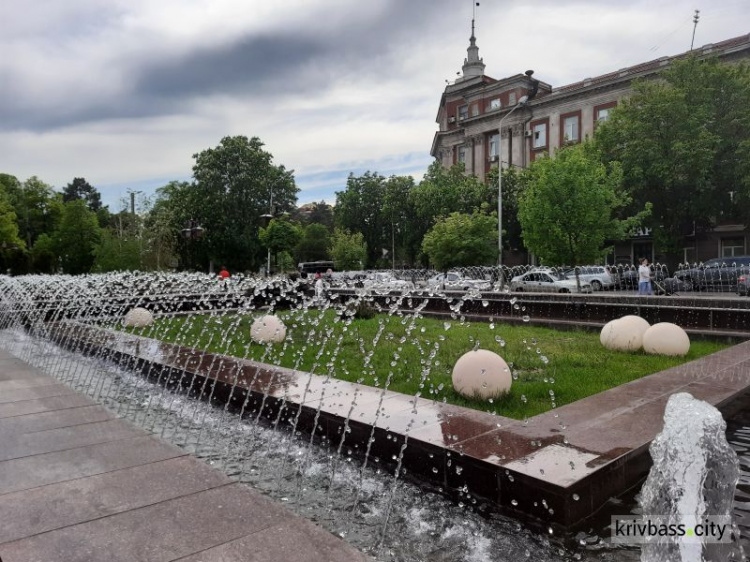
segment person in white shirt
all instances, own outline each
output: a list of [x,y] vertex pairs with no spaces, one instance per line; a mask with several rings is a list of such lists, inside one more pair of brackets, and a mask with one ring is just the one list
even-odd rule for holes
[[642,258],[638,269],[639,279],[638,287],[639,289],[639,295],[652,295],[651,274],[647,259]]

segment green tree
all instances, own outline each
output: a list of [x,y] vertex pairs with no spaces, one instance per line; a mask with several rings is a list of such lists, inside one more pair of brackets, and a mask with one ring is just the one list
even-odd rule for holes
[[[512,167],[503,170],[502,193],[503,191],[502,210],[503,246],[504,250],[518,251],[524,249],[521,225],[518,216],[519,200],[526,183],[526,174]],[[498,168],[494,167],[488,172],[486,180],[488,187],[496,192],[498,191]],[[494,196],[494,205],[493,209],[497,209],[497,192]]]
[[56,251],[54,239],[49,235],[44,233],[39,235],[32,248],[30,253],[31,257],[31,264],[34,271],[40,273],[54,273],[58,261],[58,257]]
[[135,236],[118,236],[116,232],[109,229],[103,229],[98,243],[93,248],[94,261],[92,267],[92,272],[127,271],[141,270],[141,241]]
[[342,229],[336,228],[331,238],[331,242],[330,253],[337,270],[342,271],[362,270],[365,266],[367,258],[367,245],[365,241],[364,236],[361,232],[352,233]]
[[294,181],[293,172],[280,165],[274,165],[272,155],[263,149],[263,143],[256,137],[235,136],[223,138],[217,147],[208,149],[194,155],[195,161],[193,171],[195,183],[186,190],[185,218],[197,220],[205,230],[204,240],[193,244],[196,260],[205,267],[211,261],[224,263],[234,270],[254,269],[265,260],[258,238],[261,216],[273,209],[273,214],[290,211],[295,208],[298,190]]
[[434,267],[440,270],[447,270],[453,267],[484,265],[491,265],[497,261],[497,216],[476,211],[470,214],[456,212],[438,220],[425,236],[422,245],[423,250]]
[[390,247],[390,243],[383,210],[385,197],[386,179],[377,173],[369,171],[359,177],[349,174],[345,191],[337,192],[334,219],[337,228],[353,232],[360,232],[367,247],[368,253],[366,263],[368,267],[375,266],[378,260],[382,255],[382,250]]
[[470,214],[478,210],[491,211],[497,208],[497,182],[491,185],[480,180],[475,176],[467,175],[463,164],[457,164],[446,170],[438,161],[431,164],[420,183],[409,192],[409,205],[413,210],[411,217],[409,231],[409,246],[411,251],[415,253],[420,249],[423,238],[438,220],[454,212]]
[[76,199],[65,204],[60,224],[55,236],[55,253],[61,257],[63,269],[66,273],[79,274],[89,272],[94,261],[94,248],[98,244],[101,230],[99,226],[96,214],[88,208],[84,200]]
[[[302,237],[302,228],[296,223],[292,222],[285,217],[279,217],[271,220],[267,228],[260,228],[259,239],[263,246],[272,252],[276,258],[280,252],[289,254],[297,245]],[[275,260],[277,264],[279,260]]]
[[19,261],[18,256],[25,251],[25,244],[19,235],[18,225],[16,221],[16,214],[9,200],[8,196],[4,191],[0,191],[0,262],[2,265],[3,271],[14,266]]
[[180,234],[186,223],[191,217],[190,202],[192,186],[187,182],[172,181],[166,185],[157,189],[155,199],[150,203],[143,222],[142,238],[144,251],[143,256],[144,268],[151,270],[161,270],[175,267],[180,260],[183,264],[193,263],[189,254],[199,242],[189,243]]
[[75,178],[63,188],[63,202],[66,203],[72,201],[81,199],[85,201],[89,209],[96,212],[103,208],[101,201],[101,196],[98,190],[90,184],[83,178]]
[[295,254],[299,262],[318,261],[329,260],[330,233],[329,230],[324,224],[312,223],[305,227],[301,238],[295,249]]
[[406,262],[413,263],[416,258],[416,254],[409,244],[410,237],[415,217],[414,211],[409,203],[409,196],[415,185],[412,176],[397,176],[393,175],[386,180],[383,207],[383,213],[390,242],[388,246],[390,266],[395,267],[397,261],[402,264]]
[[633,95],[614,110],[609,121],[599,128],[594,139],[608,160],[621,162],[624,173],[624,186],[632,195],[635,208],[642,208],[647,201],[653,204],[653,213],[646,225],[652,227],[657,247],[667,255],[669,261],[678,261],[685,233],[711,228],[723,220],[750,219],[750,184],[746,183],[750,166],[750,66],[723,64],[716,59],[690,58],[672,63],[671,68],[661,74],[661,79],[635,82]]
[[618,219],[614,214],[629,203],[629,198],[619,190],[623,175],[619,164],[615,163],[609,168],[600,162],[590,143],[585,143],[559,149],[554,158],[543,158],[534,161],[529,170],[528,182],[519,200],[519,215],[526,247],[545,263],[551,265],[579,265],[596,262],[608,252],[606,241],[621,239],[633,228],[642,222],[648,213],[644,211],[629,219]]

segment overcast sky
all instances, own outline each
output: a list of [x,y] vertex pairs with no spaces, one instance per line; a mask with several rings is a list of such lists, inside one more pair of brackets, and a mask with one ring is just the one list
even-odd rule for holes
[[[216,145],[227,135],[259,136],[278,163],[295,170],[302,203],[324,199],[333,202],[349,173],[422,174],[431,161],[429,153],[441,91],[462,65],[470,32],[472,0],[1,0],[0,13],[0,170],[24,180],[34,174],[59,189],[75,177],[84,177],[97,188],[114,211],[129,188],[150,192],[171,180],[190,180],[194,153]],[[498,79],[534,68],[536,77],[556,87],[637,63],[682,52],[690,48],[693,9],[701,9],[695,42],[697,47],[750,32],[750,0],[713,0],[700,3],[681,0],[482,0],[477,10],[477,41],[488,75]]]

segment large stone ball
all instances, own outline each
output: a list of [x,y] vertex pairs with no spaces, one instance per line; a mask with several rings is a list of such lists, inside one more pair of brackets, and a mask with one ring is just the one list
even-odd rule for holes
[[282,321],[277,316],[271,315],[266,315],[258,318],[254,321],[251,327],[251,338],[256,342],[261,344],[272,343],[278,343],[283,342],[286,336],[286,328]]
[[154,321],[153,315],[148,310],[144,308],[137,307],[130,310],[125,316],[123,320],[123,326],[140,328],[152,325]]
[[643,347],[645,352],[651,354],[674,356],[684,356],[689,352],[690,344],[690,339],[686,332],[680,327],[672,323],[662,322],[651,326],[645,333],[643,337]]
[[478,349],[467,353],[460,357],[454,366],[452,374],[452,382],[455,390],[466,397],[483,399],[496,398],[508,392],[511,388],[512,378],[509,366],[499,355],[488,350]]
[[610,322],[604,326],[600,335],[600,341],[605,348],[618,351],[636,351],[642,348],[643,342],[643,335],[649,327],[648,322],[641,317],[629,315]]

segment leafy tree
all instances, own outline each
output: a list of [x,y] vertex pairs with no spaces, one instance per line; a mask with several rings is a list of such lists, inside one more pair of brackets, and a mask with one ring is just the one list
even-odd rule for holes
[[750,219],[750,185],[747,180],[750,169],[750,66],[723,64],[716,59],[700,60],[696,56],[672,63],[671,68],[662,73],[660,80],[639,81],[634,84],[634,95],[614,110],[609,121],[599,128],[594,138],[608,161],[621,161],[624,173],[624,187],[632,194],[634,208],[642,208],[647,201],[653,204],[653,215],[646,225],[652,227],[657,247],[666,253],[670,261],[678,261],[684,235],[695,229],[707,229],[724,219]]
[[410,191],[409,204],[413,209],[409,237],[411,250],[416,253],[420,247],[423,237],[438,220],[455,212],[469,214],[477,210],[490,211],[497,208],[497,183],[491,184],[480,181],[476,176],[466,175],[464,164],[457,164],[446,170],[437,160],[431,164],[420,183]]
[[367,258],[367,247],[364,236],[361,232],[352,233],[342,229],[336,228],[331,238],[331,243],[330,252],[337,270],[344,271],[360,270],[364,269]]
[[395,264],[398,258],[402,264],[407,261],[413,263],[416,258],[416,253],[409,245],[410,236],[414,223],[414,211],[409,203],[409,196],[415,184],[412,176],[397,176],[393,175],[386,180],[383,207],[383,213],[390,241],[388,246],[390,263],[395,269]]
[[279,217],[271,220],[267,228],[261,228],[259,234],[259,239],[263,246],[271,251],[276,257],[280,252],[288,253],[292,251],[299,242],[302,237],[302,230],[298,224],[290,221],[285,217]]
[[96,212],[103,208],[101,201],[101,196],[97,189],[89,184],[84,178],[74,178],[73,181],[66,185],[63,189],[63,202],[66,203],[72,201],[81,199],[85,201],[89,209]]
[[173,181],[156,190],[156,197],[145,216],[142,235],[144,252],[143,258],[145,269],[162,270],[176,265],[179,260],[184,264],[193,263],[189,254],[195,246],[181,237],[180,232],[184,227],[187,220],[191,219],[190,200],[192,187],[190,183]]
[[629,203],[629,198],[618,189],[622,179],[620,164],[614,163],[609,169],[597,159],[596,154],[589,142],[559,149],[555,157],[535,160],[530,167],[528,182],[519,200],[519,217],[523,230],[523,237],[527,248],[538,256],[544,263],[554,265],[578,265],[595,262],[603,257],[609,249],[605,247],[606,241],[621,239],[647,216],[648,212],[644,211],[634,217],[622,220],[615,217],[615,213]]
[[305,227],[301,238],[295,249],[295,253],[299,262],[329,260],[330,233],[329,230],[324,224],[313,223]]
[[13,176],[5,174],[0,174],[0,190],[5,191],[15,211],[19,228],[19,232],[25,241],[28,248],[32,247],[38,236],[44,233],[51,235],[59,223],[62,212],[62,202],[59,194],[54,191],[52,187],[33,176],[22,183]]
[[141,241],[135,236],[118,236],[118,233],[109,229],[103,229],[99,241],[93,248],[94,261],[92,267],[92,271],[97,272],[122,271],[132,271],[141,269]]
[[382,254],[383,249],[390,247],[390,243],[383,210],[385,197],[386,179],[375,172],[368,172],[358,177],[350,173],[345,190],[336,193],[335,222],[337,228],[353,232],[360,232],[367,247],[368,252],[366,266],[374,266]]
[[334,214],[333,207],[324,201],[320,201],[303,205],[295,209],[292,213],[292,218],[304,226],[311,224],[323,224],[332,232],[334,225]]
[[[521,225],[518,217],[519,199],[526,183],[526,175],[512,167],[503,170],[502,193],[503,191],[502,210],[503,246],[505,250],[517,251],[525,248],[523,241]],[[497,192],[498,188],[498,168],[494,167],[488,172],[486,180],[488,187]],[[497,193],[495,193],[493,210],[497,208]]]
[[423,251],[429,258],[431,263],[439,270],[445,270],[455,267],[479,265],[491,265],[497,261],[497,216],[475,211],[473,214],[459,213],[452,213],[447,217],[439,219],[425,236],[422,245]]
[[23,252],[25,248],[24,242],[19,236],[18,226],[16,220],[16,215],[7,195],[4,191],[0,191],[0,259],[4,270],[17,263],[17,257],[19,252]]
[[265,260],[258,238],[261,216],[269,212],[272,199],[274,215],[279,212],[289,212],[295,207],[298,190],[294,181],[293,172],[285,169],[283,165],[274,165],[272,155],[263,149],[263,143],[256,137],[235,136],[223,138],[217,147],[207,149],[194,155],[195,163],[193,170],[195,183],[187,188],[184,219],[196,219],[205,230],[204,240],[192,245],[196,252],[196,257],[204,267],[211,261],[219,261],[233,269],[254,269]]
[[98,244],[100,236],[100,229],[96,215],[93,211],[89,210],[84,200],[76,199],[64,204],[62,218],[55,236],[55,252],[61,257],[63,269],[66,273],[77,274],[89,272],[94,261],[94,248]]
[[36,240],[30,252],[31,258],[31,264],[34,271],[41,273],[53,273],[58,262],[58,257],[55,250],[55,243],[53,239],[50,235],[43,233]]

